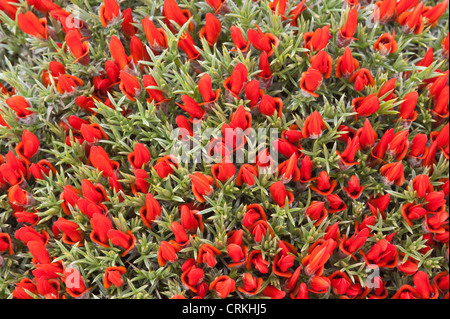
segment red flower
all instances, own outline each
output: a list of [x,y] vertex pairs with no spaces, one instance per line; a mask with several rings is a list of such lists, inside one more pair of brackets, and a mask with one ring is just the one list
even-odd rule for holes
[[300,170],[297,165],[298,161],[298,155],[294,152],[289,159],[279,164],[278,169],[278,173],[281,178],[281,181],[285,184],[290,182],[291,180],[295,182],[299,180],[300,176]]
[[292,203],[294,199],[292,192],[286,190],[286,189],[282,181],[280,181],[273,183],[270,187],[270,191],[272,199],[276,202],[275,203],[281,207],[284,207],[286,203],[286,199],[288,199],[288,204]]
[[243,286],[237,287],[238,290],[244,294],[248,296],[256,295],[259,291],[261,288],[263,281],[263,279],[259,277],[254,277],[249,273],[244,273],[243,277]]
[[413,225],[412,220],[420,219],[426,215],[427,211],[419,204],[408,203],[404,205],[403,205],[401,209],[401,211],[402,215],[409,226],[412,227]]
[[85,83],[79,78],[71,75],[65,74],[60,76],[59,76],[57,85],[56,86],[57,91],[62,94],[66,93],[69,94],[75,93],[78,86],[81,86]]
[[321,115],[318,111],[315,111],[309,115],[305,120],[302,130],[302,137],[305,138],[317,139],[318,138],[322,135],[323,130],[325,130],[326,126],[323,119]]
[[340,28],[337,40],[338,47],[342,47],[347,46],[351,43],[351,41],[355,39],[353,36],[356,30],[358,22],[358,11],[357,7],[354,6],[350,8],[346,17],[345,24]]
[[121,231],[113,229],[109,229],[111,230],[108,230],[107,235],[112,244],[116,246],[123,247],[124,251],[121,256],[123,257],[127,255],[134,247],[136,243],[136,239],[134,235],[132,234],[130,230],[129,230],[125,233]]
[[29,251],[33,257],[33,264],[47,264],[51,263],[51,259],[49,253],[46,248],[44,243],[40,241],[31,240],[26,244]]
[[39,19],[33,12],[29,11],[17,14],[17,22],[20,29],[25,33],[32,36],[45,41],[48,37],[47,30],[47,22],[46,18]]
[[318,176],[315,180],[315,185],[311,185],[311,189],[322,195],[327,196],[332,193],[335,188],[337,185],[337,181],[335,180],[330,181],[330,177],[326,171],[321,171]]
[[202,106],[198,103],[191,97],[187,95],[182,95],[181,98],[184,104],[175,103],[181,108],[187,112],[193,119],[202,119],[205,113],[205,111]]
[[362,186],[360,185],[360,181],[356,175],[352,175],[349,182],[348,181],[348,186],[343,188],[343,189],[348,195],[350,197],[354,200],[358,199],[361,195],[365,187],[364,185]]
[[305,6],[306,0],[303,0],[295,6],[290,12],[288,16],[290,17],[290,24],[294,27],[298,27],[298,20],[300,15],[307,7]]
[[399,107],[399,117],[402,121],[406,122],[410,122],[414,121],[417,117],[417,111],[415,111],[415,109],[419,95],[416,91],[412,91],[412,92],[407,93],[403,98],[402,102]]
[[192,191],[197,201],[201,203],[205,202],[204,196],[211,196],[213,192],[213,188],[212,185],[214,181],[212,177],[211,176],[205,175],[199,172],[197,172],[193,174],[189,174],[190,179],[191,177],[192,187]]
[[445,194],[441,191],[430,191],[425,197],[425,199],[426,203],[424,207],[426,208],[428,213],[435,213],[440,212],[445,210],[445,206],[446,202],[445,199]]
[[309,291],[316,294],[323,294],[327,293],[331,285],[331,281],[326,277],[322,276],[315,276],[313,277],[312,277],[309,283],[309,287],[310,287]]
[[326,51],[322,50],[321,49],[318,53],[310,58],[311,68],[315,69],[321,72],[324,78],[327,79],[331,76],[332,70],[332,61],[331,57]]
[[357,130],[356,134],[359,138],[359,142],[361,147],[361,149],[366,150],[371,148],[375,145],[375,141],[377,140],[378,135],[374,129],[373,128],[370,121],[366,117],[364,124],[362,128]]
[[424,271],[418,271],[413,277],[414,286],[415,286],[417,292],[421,297],[423,299],[436,299],[438,296],[437,286],[432,287],[430,283],[430,281],[427,275]]
[[187,205],[181,205],[180,208],[181,225],[190,233],[196,233],[198,228],[199,230],[203,232],[204,228],[202,219],[202,215],[198,214],[198,210],[192,209]]
[[369,228],[364,228],[364,229],[357,233],[355,232],[352,236],[347,239],[348,238],[344,235],[343,234],[343,238],[340,243],[339,248],[340,253],[344,255],[348,255],[352,256],[353,259],[356,260],[356,257],[352,255],[355,252],[363,246],[367,240],[369,236],[370,231]]
[[219,163],[212,165],[211,170],[211,172],[215,180],[217,188],[218,187],[220,187],[218,181],[222,182],[220,183],[225,183],[230,179],[235,176],[236,172],[236,168],[234,164],[232,163],[225,162],[223,163]]
[[241,29],[240,29],[234,25],[230,27],[230,31],[231,33],[230,35],[233,42],[235,46],[235,48],[230,51],[235,51],[239,50],[244,53],[245,51],[246,53],[250,45],[250,41],[246,41],[243,36],[242,33]]
[[104,4],[100,7],[100,20],[103,27],[106,27],[119,21],[121,13],[120,8],[116,0],[104,0]]
[[12,294],[13,295],[13,299],[34,299],[32,295],[28,293],[34,294],[38,293],[37,292],[37,288],[36,285],[31,279],[27,278],[22,278],[16,285],[16,286]]
[[317,226],[321,224],[324,219],[328,216],[328,212],[326,208],[325,207],[325,203],[321,201],[312,201],[308,207],[306,208],[305,215],[309,217],[313,222],[314,220],[314,226]]
[[368,202],[368,206],[370,210],[374,216],[378,216],[378,211],[382,215],[383,219],[386,217],[385,212],[390,202],[390,197],[389,193],[384,194],[386,195],[380,195],[375,198],[371,197]]
[[28,122],[33,121],[34,115],[37,114],[27,109],[31,107],[31,105],[24,97],[16,95],[11,97],[10,97],[5,101],[8,106],[15,112],[17,117],[22,120]]
[[109,247],[109,239],[108,234],[109,230],[113,229],[112,221],[109,218],[102,214],[94,213],[90,220],[90,224],[92,228],[90,235],[90,239],[94,242],[104,247]]
[[164,267],[168,261],[169,262],[172,263],[177,261],[178,259],[177,253],[180,249],[179,245],[172,241],[171,242],[163,241],[162,241],[159,248],[158,253],[158,263],[160,267]]
[[366,253],[361,252],[365,260],[367,265],[371,265],[373,264],[379,267],[388,268],[393,268],[397,266],[398,260],[398,254],[397,247],[389,242],[389,241],[383,238],[374,244],[370,250]]
[[174,168],[178,168],[178,164],[176,160],[173,156],[169,155],[157,159],[156,163],[153,168],[154,168],[160,178],[164,178],[168,176],[174,172]]
[[237,186],[241,186],[245,183],[248,187],[252,187],[256,184],[256,180],[258,177],[258,168],[252,165],[248,164],[243,164],[240,168],[235,180],[235,185]]
[[215,15],[211,13],[207,13],[205,17],[205,26],[200,29],[199,33],[199,37],[201,38],[205,38],[205,39],[210,46],[214,46],[215,45],[220,35],[221,31],[221,24],[219,20]]
[[331,194],[327,196],[328,207],[327,211],[330,213],[336,213],[342,211],[344,211],[347,207],[344,201],[336,194]]
[[223,15],[229,13],[230,11],[229,7],[226,1],[227,0],[206,0],[207,3],[215,10],[216,10],[215,15]]
[[389,156],[393,156],[397,160],[401,160],[405,157],[407,152],[409,148],[409,144],[410,144],[408,140],[409,131],[400,131],[396,133],[391,141],[388,145],[387,151],[386,151]]
[[351,50],[349,47],[346,47],[345,51],[344,49],[344,54],[337,59],[336,66],[336,76],[339,78],[343,77],[347,78],[351,77],[355,70],[359,69],[359,62],[354,58],[353,58]]
[[379,51],[380,55],[385,56],[397,52],[398,47],[397,43],[395,39],[395,29],[393,33],[394,34],[386,33],[382,34],[377,40],[374,44],[374,45],[373,49]]
[[163,28],[156,28],[155,23],[146,16],[142,21],[142,26],[150,47],[153,51],[160,52],[168,47],[168,41],[167,36]]
[[444,58],[449,59],[449,35],[450,33],[447,33],[447,36],[442,40],[441,45],[442,53],[441,53]]
[[247,82],[248,71],[244,64],[238,63],[234,68],[230,76],[223,83],[224,88],[225,86],[226,92],[226,96],[227,100],[235,98],[240,99],[240,95],[244,88],[244,86]]
[[[356,71],[353,74],[349,79],[350,83],[354,83],[355,88],[357,91],[361,91],[367,86],[373,86],[375,85],[375,81],[371,73],[368,69],[364,68],[361,68]],[[374,95],[375,96],[377,95],[373,94],[372,94],[368,96],[370,96]],[[355,100],[359,98],[354,99]]]
[[[172,32],[176,31],[175,27],[171,21],[175,22],[179,27],[183,26],[191,17],[189,10],[180,8],[175,0],[164,0],[163,15],[167,18],[165,20]],[[189,26],[189,30],[192,31],[193,27],[192,21]]]
[[359,136],[355,136],[353,139],[349,138],[348,137],[346,149],[341,153],[340,154],[337,150],[336,153],[340,156],[340,160],[338,164],[341,170],[345,170],[354,165],[359,165],[360,163],[359,162],[355,162],[355,157],[356,153],[360,148],[360,140]]
[[273,77],[272,73],[270,69],[270,64],[268,59],[268,55],[266,51],[263,51],[260,56],[259,63],[259,67],[260,73],[257,75],[259,79],[260,83],[260,84],[264,89],[268,89],[271,85],[272,83]]
[[118,37],[114,35],[113,35],[110,40],[110,46],[109,46],[112,58],[119,68],[119,70],[125,70],[126,67],[128,67],[131,61],[131,58],[127,56],[127,55],[124,48],[122,43]]
[[320,87],[322,83],[323,77],[322,73],[318,70],[314,68],[310,67],[307,71],[303,72],[300,81],[300,87],[304,95],[309,96],[317,97],[320,95],[314,92]]
[[13,253],[13,250],[10,236],[6,233],[0,233],[0,253],[3,252],[8,251],[8,252],[12,257]]
[[373,21],[375,22],[379,22],[383,24],[384,24],[390,21],[394,15],[397,3],[396,4],[396,0],[382,0],[375,3],[375,7],[373,13]]
[[[156,81],[153,76],[146,74],[142,76],[142,81],[144,86],[149,96],[148,102],[150,103],[154,101],[156,105],[163,102],[167,101],[167,100],[164,94],[161,90],[156,88],[158,85]],[[152,87],[154,88],[149,88]]]
[[430,26],[432,27],[436,26],[436,25],[439,19],[443,14],[446,10],[448,6],[449,0],[444,0],[443,2],[439,3],[432,7],[424,7],[424,10],[422,11],[422,15],[425,21],[426,26],[432,25]]
[[55,237],[59,237],[59,233],[62,232],[62,241],[67,244],[72,245],[79,243],[80,247],[83,245],[82,241],[84,238],[84,232],[80,228],[78,224],[72,221],[67,220],[61,216],[57,221],[53,223],[52,231]]
[[[130,51],[131,55],[130,56],[132,59],[135,65],[137,65],[141,61],[150,61],[150,57],[146,47],[145,46],[141,40],[136,36],[132,36],[130,42]],[[144,65],[140,65],[140,69],[143,70]]]
[[411,33],[418,34],[422,33],[424,26],[424,20],[422,16],[423,8],[423,2],[421,2],[411,11],[407,11],[400,14],[397,18],[398,23],[403,26],[403,31],[407,33]]
[[394,183],[398,186],[400,186],[404,184],[405,180],[404,171],[404,167],[402,161],[398,161],[400,162],[386,164],[384,165],[380,168],[380,172],[382,175],[384,179],[385,184],[387,185],[391,185]]
[[62,278],[64,281],[66,288],[66,292],[72,297],[76,298],[80,298],[84,296],[91,288],[87,288],[84,280],[80,273],[77,269],[68,267],[64,269]]
[[148,228],[152,228],[152,225],[155,220],[161,215],[161,207],[159,203],[153,196],[151,193],[147,193],[145,198],[145,202],[144,206],[139,209],[139,213],[143,222]]
[[304,156],[301,162],[300,173],[300,179],[299,179],[301,183],[307,183],[311,181],[312,180],[311,176],[311,172],[313,165],[313,164],[309,156],[307,155],[305,156]]
[[247,35],[248,39],[253,46],[258,50],[267,52],[268,57],[270,57],[273,53],[273,49],[274,47],[278,47],[279,43],[279,39],[277,37],[270,33],[263,33],[259,27],[255,23],[257,30],[253,29],[249,29],[247,33]]
[[39,152],[40,144],[40,143],[36,135],[29,131],[25,129],[22,134],[22,138],[21,142],[19,142],[15,148],[15,150],[18,156],[27,163],[31,163],[28,161],[33,157]]
[[191,35],[186,31],[181,35],[181,36],[178,43],[178,47],[185,53],[190,60],[195,60],[200,56],[200,52],[195,48],[195,44],[193,39]]
[[277,97],[271,97],[270,95],[264,94],[261,99],[258,106],[259,106],[259,110],[263,115],[270,116],[270,117],[274,116],[275,112],[277,113],[278,117],[281,117],[283,104],[282,99]]
[[421,198],[425,197],[427,193],[433,192],[434,188],[430,182],[428,175],[422,174],[421,175],[417,175],[413,180],[412,182],[413,188],[416,192],[418,197]]
[[269,261],[263,258],[261,251],[257,250],[254,250],[249,253],[247,264],[246,267],[249,271],[250,270],[254,267],[262,274],[267,274],[268,272],[268,266],[270,265]]
[[205,244],[201,245],[198,252],[196,261],[198,264],[205,263],[210,267],[214,267],[217,263],[216,256],[221,254],[220,250],[213,246],[209,244]]
[[333,253],[334,249],[336,248],[337,244],[334,240],[330,239],[322,241],[317,241],[309,248],[308,253],[302,260],[301,262],[304,268],[305,272],[308,276],[320,276],[324,270],[324,266],[329,259]]
[[88,65],[90,62],[89,49],[89,45],[87,41],[82,42],[82,37],[80,32],[76,29],[70,31],[66,34],[65,39],[66,43],[70,51],[75,58],[74,63],[77,62],[83,65]]
[[215,290],[217,294],[220,298],[224,298],[228,297],[230,293],[234,292],[236,288],[236,284],[234,280],[229,277],[225,275],[218,276],[209,286],[210,291],[211,290]]
[[108,289],[113,285],[117,287],[122,287],[124,283],[122,276],[126,273],[126,268],[122,266],[119,266],[115,267],[108,267],[105,271],[103,283],[104,289]]
[[181,267],[182,272],[181,279],[184,286],[189,289],[194,293],[198,293],[199,287],[202,283],[204,279],[204,271],[200,268],[195,265],[195,259],[191,258],[185,261]]
[[306,32],[304,35],[304,47],[310,50],[311,51],[318,51],[326,47],[331,37],[331,36],[329,31],[331,26],[327,25],[325,26],[317,29],[313,32]]
[[110,177],[114,175],[119,166],[119,162],[111,161],[109,158],[109,156],[104,149],[100,146],[93,146],[90,151],[89,158],[91,164],[100,171],[101,171],[104,177]]
[[354,108],[358,115],[356,116],[366,117],[364,116],[369,116],[378,111],[380,106],[380,104],[379,99],[375,93],[374,93],[365,97],[361,97],[355,98],[352,100],[352,104]]
[[141,86],[136,76],[134,76],[124,71],[120,71],[120,83],[119,87],[129,100],[133,102],[135,101],[135,97],[140,95],[141,90]]
[[386,82],[385,83],[380,89],[378,93],[378,97],[384,101],[387,101],[398,98],[394,92],[396,82],[396,78],[392,78]]
[[145,167],[150,161],[151,157],[150,152],[144,144],[140,143],[136,143],[136,144],[133,151],[129,153],[127,157],[129,162],[134,169],[142,168],[143,166]]

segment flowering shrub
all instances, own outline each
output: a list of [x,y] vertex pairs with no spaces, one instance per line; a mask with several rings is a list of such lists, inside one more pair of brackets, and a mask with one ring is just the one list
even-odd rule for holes
[[321,0],[201,0],[121,0],[0,0],[0,298],[253,298],[448,299],[449,89],[448,0]]

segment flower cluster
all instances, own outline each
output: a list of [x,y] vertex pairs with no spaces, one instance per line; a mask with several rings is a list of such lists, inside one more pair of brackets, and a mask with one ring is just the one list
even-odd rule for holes
[[[0,0],[0,193],[0,298],[164,298],[179,299],[232,298],[448,299],[449,101],[449,70],[448,0],[321,0],[213,0],[191,1],[83,0]],[[180,157],[174,144],[198,150],[204,158]],[[278,135],[268,144],[267,128]],[[213,132],[199,140],[198,130]],[[252,133],[266,132],[258,135],[258,146]]]

